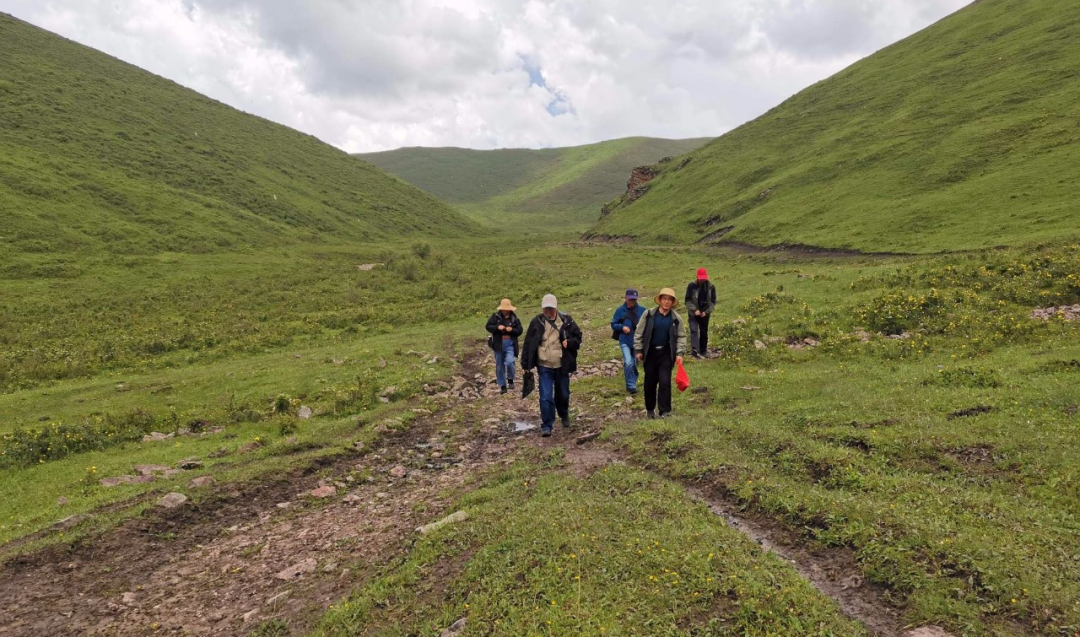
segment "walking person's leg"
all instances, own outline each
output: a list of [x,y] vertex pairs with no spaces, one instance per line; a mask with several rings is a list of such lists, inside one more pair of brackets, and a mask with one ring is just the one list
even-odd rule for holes
[[708,355],[709,323],[712,315],[701,316],[699,321],[700,325],[699,347],[698,352],[702,357],[706,357]]
[[570,426],[569,412],[570,392],[570,375],[558,369],[555,378],[555,408],[563,426]]
[[537,366],[537,380],[541,417],[542,421],[541,426],[542,433],[550,435],[552,429],[555,421],[556,413],[554,389],[555,376],[558,370]]
[[504,393],[506,389],[505,364],[504,359],[504,350],[500,347],[494,351],[497,384]]
[[632,347],[627,344],[620,344],[623,359],[624,371],[624,377],[627,391],[633,394],[637,392],[638,373],[637,364]]
[[653,353],[657,359],[658,394],[657,399],[659,411],[659,415],[662,417],[671,413],[672,409],[672,375],[674,364],[669,347]]
[[659,380],[658,371],[658,355],[654,352],[646,358],[644,365],[644,396],[646,409],[649,416],[654,417],[657,399],[657,389]]
[[691,355],[696,356],[702,352],[699,348],[699,317],[692,314],[689,314],[688,319],[690,328],[691,340]]
[[513,341],[510,339],[503,340],[504,348],[504,352],[503,356],[504,362],[504,369],[507,380],[508,387],[514,388],[516,356],[515,358]]

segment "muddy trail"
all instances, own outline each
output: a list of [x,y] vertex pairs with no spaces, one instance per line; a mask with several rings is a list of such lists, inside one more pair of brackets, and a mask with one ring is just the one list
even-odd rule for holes
[[[567,470],[584,477],[610,463],[626,461],[618,450],[594,439],[612,420],[632,421],[641,415],[629,399],[574,394],[574,427],[557,429],[552,439],[539,438],[535,396],[524,401],[514,394],[501,395],[490,380],[491,354],[463,361],[453,389],[438,396],[436,410],[415,409],[418,416],[405,431],[390,430],[369,452],[347,451],[272,481],[246,485],[220,485],[212,496],[171,512],[151,511],[83,545],[66,549],[53,548],[10,562],[0,570],[0,637],[56,635],[121,636],[160,634],[244,636],[269,619],[286,620],[291,634],[304,634],[330,605],[364,584],[384,563],[409,549],[418,527],[438,520],[475,479],[536,449],[564,449]],[[687,489],[730,525],[792,564],[814,587],[835,600],[843,611],[882,637],[948,637],[933,626],[905,632],[897,612],[886,602],[882,591],[863,583],[853,556],[841,550],[815,551],[801,545],[795,535],[768,520],[745,517],[721,489]],[[620,375],[619,363],[609,362],[584,367],[578,377]]]

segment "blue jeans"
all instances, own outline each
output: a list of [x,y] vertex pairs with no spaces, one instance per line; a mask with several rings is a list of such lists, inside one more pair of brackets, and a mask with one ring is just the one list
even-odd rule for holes
[[537,366],[539,398],[542,422],[541,427],[542,431],[550,431],[553,427],[557,415],[560,419],[569,420],[570,376],[560,369]]
[[513,339],[501,339],[496,341],[496,346],[500,349],[496,349],[495,354],[496,376],[497,382],[500,387],[506,387],[508,381],[513,384],[515,376],[515,361],[514,344]]
[[624,376],[627,390],[634,393],[637,389],[637,384],[639,375],[636,358],[632,346],[624,343],[620,343],[624,368]]

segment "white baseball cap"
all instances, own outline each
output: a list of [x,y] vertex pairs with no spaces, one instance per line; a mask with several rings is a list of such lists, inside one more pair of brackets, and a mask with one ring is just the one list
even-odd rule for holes
[[543,297],[542,302],[542,309],[550,308],[555,309],[557,308],[557,300],[554,294],[548,294]]

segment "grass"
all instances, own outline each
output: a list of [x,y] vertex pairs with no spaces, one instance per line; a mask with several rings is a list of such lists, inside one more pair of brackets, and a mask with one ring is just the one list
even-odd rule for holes
[[466,618],[469,631],[495,635],[851,635],[865,634],[782,563],[727,526],[676,485],[629,468],[606,468],[583,480],[554,470],[562,464],[555,454],[517,465],[463,498],[458,505],[472,517],[420,539],[411,551],[347,600],[332,607],[312,635],[436,635],[460,618]]
[[476,227],[437,199],[311,137],[233,109],[156,76],[7,16],[0,15],[0,136],[0,213],[4,220],[0,252],[0,277],[31,279],[66,276],[83,265],[83,254],[155,255],[165,253],[226,253],[307,243],[336,244],[415,236],[460,236],[476,231]]
[[660,167],[664,173],[636,203],[624,202],[592,230],[595,234],[636,237],[645,242],[731,241],[757,245],[798,244],[874,252],[928,253],[1012,245],[1076,235],[1074,166],[1080,159],[1073,104],[1080,98],[1080,15],[1074,5],[1048,0],[983,0],[807,89],[758,118],[685,157]]
[[575,147],[537,150],[509,149],[484,151],[455,148],[408,148],[359,156],[448,202],[479,223],[492,228],[548,236],[559,233],[580,234],[599,217],[601,207],[616,193],[623,191],[633,167],[654,163],[665,157],[685,153],[706,143],[708,138],[675,140],[634,137]]

